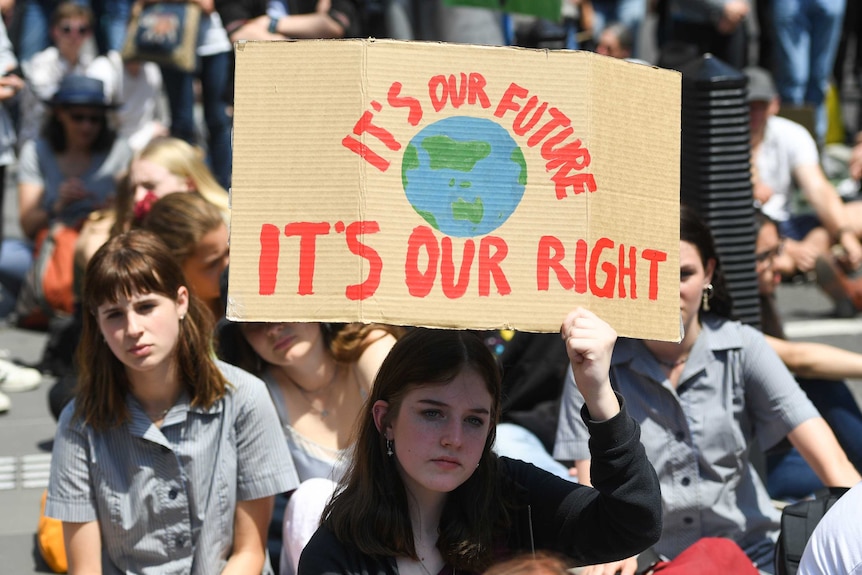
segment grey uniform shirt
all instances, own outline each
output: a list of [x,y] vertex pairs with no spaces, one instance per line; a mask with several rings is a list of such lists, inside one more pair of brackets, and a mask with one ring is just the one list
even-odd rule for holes
[[[610,374],[613,387],[625,397],[630,415],[642,426],[641,440],[660,480],[662,496],[664,528],[655,551],[672,558],[702,537],[717,536],[733,538],[760,567],[771,564],[780,515],[773,506],[763,484],[749,460],[749,449],[755,437],[763,449],[773,446],[799,424],[820,415],[760,333],[753,328],[707,315],[701,333],[693,347],[675,391],[658,363],[640,340],[618,339],[613,355]],[[562,460],[589,460],[588,433],[579,415],[583,401],[570,372],[563,397],[553,457]]]
[[127,400],[131,421],[103,432],[96,432],[73,418],[74,405],[67,406],[60,418],[54,444],[46,515],[69,523],[98,520],[102,537],[102,573],[166,574],[171,573],[220,574],[231,552],[236,501],[256,499],[295,489],[299,483],[272,402],[262,381],[237,368],[218,361],[221,370],[232,385],[223,398],[208,409],[191,406],[186,394],[168,412],[161,428],[155,427],[132,395]]

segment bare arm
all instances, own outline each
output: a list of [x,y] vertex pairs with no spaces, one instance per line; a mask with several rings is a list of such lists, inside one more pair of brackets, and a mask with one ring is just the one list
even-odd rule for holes
[[327,13],[316,12],[309,14],[300,14],[281,17],[278,21],[276,30],[282,37],[305,39],[321,38],[322,39],[343,37],[346,29]]
[[790,442],[799,452],[824,484],[828,486],[852,486],[859,482],[862,478],[859,473],[850,462],[828,425],[822,417],[807,420],[792,430],[788,435]]
[[233,551],[221,575],[257,574],[262,571],[266,557],[266,533],[274,505],[274,496],[238,502],[235,513]]
[[38,232],[42,229],[48,226],[50,216],[47,211],[40,206],[41,201],[44,191],[44,187],[40,185],[25,183],[18,184],[18,197],[19,219],[20,227],[27,238],[33,240]]
[[829,233],[846,250],[849,261],[854,268],[862,264],[862,248],[853,223],[840,197],[817,163],[797,167],[794,171],[794,177],[802,190],[806,199],[815,211],[823,226]]
[[831,379],[843,379],[847,378],[858,379],[862,378],[862,354],[849,351],[830,345],[812,342],[802,342],[788,341],[769,336],[765,336],[768,343],[778,355],[792,373],[804,377]]
[[345,25],[338,21],[330,15],[331,0],[318,0],[315,11],[311,13],[290,15],[284,16],[278,19],[275,25],[275,33],[270,32],[271,19],[267,16],[261,16],[249,20],[230,34],[231,42],[242,40],[282,40],[286,38],[311,39],[320,38],[342,38],[345,33]]
[[68,575],[98,575],[102,574],[101,557],[101,539],[99,525],[97,521],[82,523],[75,523],[63,522],[63,535],[68,563]]

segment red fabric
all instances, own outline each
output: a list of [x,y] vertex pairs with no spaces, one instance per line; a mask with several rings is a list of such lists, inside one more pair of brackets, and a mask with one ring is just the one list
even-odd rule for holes
[[657,574],[668,575],[759,575],[759,571],[741,548],[732,540],[725,538],[702,538],[682,552],[673,560],[660,562],[654,566],[652,572]]

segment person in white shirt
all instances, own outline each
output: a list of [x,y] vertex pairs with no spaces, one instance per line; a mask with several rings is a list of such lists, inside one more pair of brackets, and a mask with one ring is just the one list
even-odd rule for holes
[[[38,137],[46,115],[46,103],[55,94],[63,78],[69,75],[89,75],[91,68],[104,58],[95,55],[95,45],[93,39],[93,18],[91,10],[85,6],[67,1],[58,5],[52,15],[50,33],[54,45],[43,50],[21,64],[26,84],[21,96],[21,117],[18,138],[20,144]],[[117,80],[113,81],[106,84],[114,84]]]
[[862,524],[859,520],[859,514],[862,509],[862,483],[859,483],[841,497],[823,517],[812,534],[802,556],[797,573],[801,575],[862,575]]

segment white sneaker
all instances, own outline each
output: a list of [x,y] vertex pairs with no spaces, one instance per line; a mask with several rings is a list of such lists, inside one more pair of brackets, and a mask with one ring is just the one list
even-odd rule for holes
[[28,391],[38,387],[42,380],[42,373],[34,368],[22,367],[6,360],[0,359],[0,391],[7,392],[19,392]]
[[4,413],[8,411],[11,406],[11,402],[9,398],[4,394],[0,391],[0,413]]

